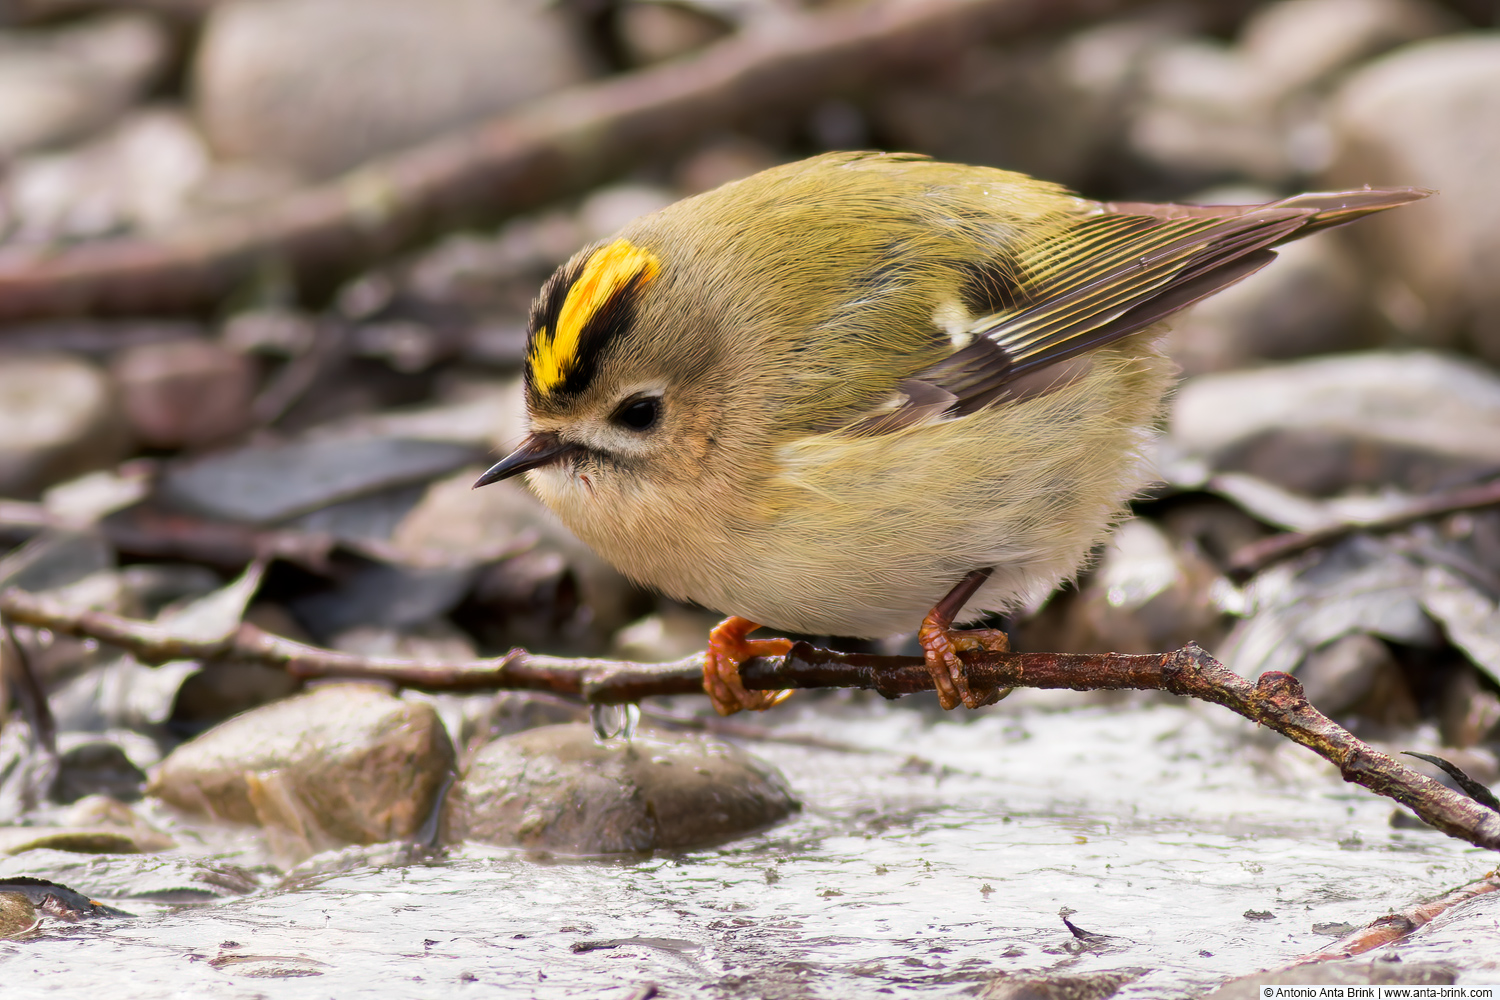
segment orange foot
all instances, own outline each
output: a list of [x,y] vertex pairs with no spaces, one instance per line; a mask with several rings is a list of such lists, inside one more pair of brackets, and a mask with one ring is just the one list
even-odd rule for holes
[[718,714],[727,716],[744,709],[763,711],[783,702],[792,692],[750,691],[743,687],[739,674],[739,665],[745,660],[758,656],[783,656],[792,648],[792,641],[785,638],[750,640],[745,637],[760,626],[741,617],[730,617],[711,630],[704,662],[704,686]]
[[956,630],[951,627],[954,619],[963,606],[989,577],[992,571],[985,569],[971,572],[929,612],[918,632],[918,641],[924,653],[926,667],[933,679],[942,708],[949,711],[961,703],[972,709],[995,703],[1009,693],[1010,688],[973,691],[969,685],[964,664],[958,655],[960,651],[986,651],[1005,652],[1009,650],[1008,637],[1003,631],[988,629]]

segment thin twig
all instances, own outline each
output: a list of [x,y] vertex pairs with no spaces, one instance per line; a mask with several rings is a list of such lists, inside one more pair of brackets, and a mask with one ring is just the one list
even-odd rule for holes
[[[1157,654],[963,653],[970,683],[978,688],[1021,687],[1080,690],[1158,690],[1215,703],[1281,734],[1337,765],[1345,779],[1406,805],[1430,826],[1481,847],[1500,851],[1500,814],[1375,750],[1310,706],[1297,679],[1281,672],[1266,672],[1252,685],[1194,644],[1173,652]],[[362,656],[309,646],[266,632],[247,622],[221,640],[187,640],[153,624],[100,612],[63,609],[29,593],[13,589],[0,595],[0,614],[12,622],[112,643],[150,664],[179,658],[248,660],[279,667],[298,678],[371,679],[427,690],[537,690],[576,696],[594,704],[621,704],[652,696],[702,693],[702,656],[696,655],[665,664],[539,656],[517,649],[502,657],[469,661],[431,661]],[[932,690],[932,681],[920,658],[837,653],[797,643],[785,658],[755,658],[741,665],[742,681],[748,689],[860,688],[873,690],[888,698]]]
[[87,313],[138,314],[204,311],[273,263],[283,268],[304,295],[315,294],[391,255],[447,231],[483,225],[625,173],[638,161],[684,147],[698,135],[765,112],[810,107],[826,96],[940,64],[982,40],[1008,37],[1117,12],[1132,0],[901,0],[885,3],[835,5],[813,13],[789,15],[710,46],[697,55],[558,93],[514,112],[364,166],[347,175],[250,210],[193,222],[170,233],[95,241],[70,246],[0,250],[0,320]]
[[1306,532],[1295,532],[1274,535],[1243,546],[1230,556],[1226,573],[1233,582],[1243,583],[1269,565],[1316,547],[1323,546],[1356,532],[1379,532],[1397,529],[1427,518],[1500,504],[1500,479],[1485,483],[1434,494],[1417,500],[1401,510],[1372,520],[1345,522]]

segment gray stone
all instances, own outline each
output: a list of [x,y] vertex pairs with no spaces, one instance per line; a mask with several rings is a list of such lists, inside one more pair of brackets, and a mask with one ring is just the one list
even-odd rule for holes
[[113,464],[128,454],[130,442],[107,376],[95,366],[73,356],[55,354],[0,356],[0,496],[31,497],[50,485],[89,470]]
[[284,163],[315,177],[348,169],[369,157],[416,142],[580,80],[588,74],[583,56],[558,12],[526,0],[247,0],[218,5],[207,19],[193,70],[194,101],[212,144],[223,157]]
[[1394,46],[1444,31],[1453,20],[1438,8],[1418,0],[1287,0],[1260,7],[1244,26],[1236,45],[1226,46],[1200,38],[1187,39],[1152,53],[1144,73],[1144,104],[1130,127],[1131,144],[1138,154],[1170,170],[1207,175],[1234,175],[1272,184],[1325,168],[1333,150],[1319,112],[1321,96],[1350,66]]
[[162,481],[163,495],[175,505],[204,516],[262,524],[271,523],[386,489],[429,480],[474,460],[476,450],[471,444],[387,438],[340,439],[325,438],[220,453],[170,469]]
[[210,170],[207,148],[193,126],[179,110],[155,107],[133,112],[96,139],[62,152],[32,155],[16,161],[9,174],[9,210],[14,215],[9,241],[35,244],[103,237],[128,230],[160,231],[180,221],[192,210],[191,196]]
[[170,55],[167,32],[157,20],[143,14],[118,12],[89,18],[57,29],[0,33],[0,159],[26,150],[72,140],[102,126],[131,105],[164,68]]
[[1402,44],[1426,38],[1458,27],[1455,18],[1442,8],[1425,0],[1284,0],[1259,7],[1247,21],[1238,38],[1241,53],[1258,81],[1277,96],[1326,84],[1341,71]]
[[1500,361],[1500,194],[1494,181],[1500,160],[1500,33],[1490,32],[1435,40],[1401,49],[1350,77],[1334,100],[1330,121],[1339,150],[1326,178],[1330,184],[1419,185],[1441,192],[1424,202],[1361,225],[1358,239],[1379,279],[1382,309],[1406,341],[1442,346],[1468,346],[1492,361]]
[[412,838],[429,818],[454,766],[454,748],[431,706],[399,700],[380,687],[354,684],[331,684],[233,718],[174,750],[152,773],[146,792],[182,810],[265,828],[277,856],[286,861],[299,860],[330,847]]
[[495,741],[477,752],[448,803],[447,827],[450,837],[579,856],[687,848],[727,840],[780,821],[800,807],[775,768],[724,742],[710,738],[650,731],[637,733],[632,740],[597,741],[588,724],[546,726]]
[[1423,352],[1366,352],[1187,379],[1174,398],[1169,430],[1174,446],[1218,469],[1238,469],[1305,493],[1333,493],[1354,484],[1368,486],[1394,481],[1415,490],[1441,485],[1445,475],[1460,482],[1500,465],[1500,377],[1480,365]]
[[123,409],[136,436],[146,445],[167,449],[201,446],[225,439],[245,429],[250,421],[250,408],[256,377],[250,360],[209,340],[189,339],[139,346],[122,352],[112,363],[112,373],[121,393]]
[[1323,713],[1336,716],[1351,713],[1391,724],[1410,724],[1417,721],[1417,709],[1400,669],[1387,646],[1371,634],[1358,633],[1345,636],[1310,653],[1295,673],[1309,702]]

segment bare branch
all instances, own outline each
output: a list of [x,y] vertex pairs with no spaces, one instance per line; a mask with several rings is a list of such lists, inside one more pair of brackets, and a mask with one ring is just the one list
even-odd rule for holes
[[1376,919],[1366,926],[1349,934],[1327,948],[1297,960],[1292,967],[1305,963],[1348,958],[1403,939],[1444,912],[1459,904],[1500,889],[1500,876],[1493,874],[1458,888],[1436,900],[1417,904],[1399,913],[1389,913]]
[[[1194,644],[1166,654],[963,653],[971,684],[977,687],[1024,687],[1080,690],[1158,690],[1211,702],[1276,731],[1337,765],[1344,778],[1403,804],[1440,831],[1482,847],[1500,851],[1500,814],[1375,750],[1310,706],[1296,678],[1270,671],[1252,685]],[[12,589],[0,595],[0,613],[7,621],[112,643],[150,664],[180,658],[249,660],[278,667],[297,677],[377,680],[430,691],[531,690],[574,696],[595,704],[628,703],[652,696],[702,693],[702,655],[664,664],[541,656],[517,649],[500,658],[467,661],[427,661],[357,655],[314,647],[276,636],[247,623],[223,640],[193,641],[174,636],[160,626],[100,612],[61,609],[30,593]],[[864,688],[891,698],[933,689],[931,678],[919,658],[837,653],[798,643],[785,658],[756,658],[741,665],[742,681],[748,689]]]
[[1231,555],[1226,573],[1235,583],[1244,583],[1256,573],[1274,563],[1316,547],[1328,544],[1356,532],[1377,532],[1394,530],[1427,518],[1500,504],[1500,479],[1485,483],[1433,494],[1419,499],[1403,509],[1377,519],[1342,523],[1311,531],[1277,534],[1246,545]]
[[640,160],[682,147],[696,135],[769,110],[810,106],[823,97],[939,63],[981,39],[1009,37],[1125,8],[1132,0],[900,0],[887,3],[839,5],[811,14],[792,14],[714,45],[695,56],[555,94],[520,110],[372,163],[340,178],[246,211],[198,221],[169,234],[101,240],[63,248],[0,248],[0,321],[52,315],[162,313],[205,310],[271,263],[284,267],[304,293],[320,289],[444,231],[481,225],[619,175]]

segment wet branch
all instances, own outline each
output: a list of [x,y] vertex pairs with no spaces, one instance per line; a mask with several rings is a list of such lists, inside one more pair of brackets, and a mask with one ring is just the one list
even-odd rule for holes
[[1391,913],[1377,918],[1367,925],[1350,933],[1331,946],[1297,960],[1292,967],[1309,962],[1343,959],[1368,952],[1403,939],[1448,910],[1477,897],[1500,889],[1500,876],[1492,874],[1460,887],[1437,899],[1415,905],[1398,913]]
[[[1345,779],[1406,805],[1424,821],[1451,836],[1491,850],[1500,850],[1500,814],[1375,750],[1310,706],[1298,681],[1283,672],[1268,672],[1252,685],[1194,644],[1179,650],[1162,654],[963,653],[971,684],[980,687],[1012,687],[1163,691],[1220,705],[1303,745],[1337,766]],[[278,667],[301,679],[332,678],[375,680],[413,688],[444,691],[529,690],[575,696],[592,703],[620,704],[651,696],[702,693],[702,658],[695,655],[666,665],[542,656],[517,649],[499,658],[453,662],[364,656],[314,647],[268,633],[247,622],[222,639],[188,639],[153,624],[101,612],[64,609],[32,594],[13,589],[0,595],[0,614],[9,622],[112,643],[150,664],[174,659],[247,660]],[[741,666],[742,681],[749,689],[863,688],[890,698],[932,690],[932,681],[919,658],[834,653],[799,642],[785,658],[756,658]]]
[[752,27],[693,56],[561,92],[526,107],[371,163],[335,179],[254,208],[190,223],[169,233],[94,241],[66,247],[0,249],[0,320],[87,313],[152,314],[206,310],[271,264],[284,269],[304,294],[325,291],[342,279],[447,230],[478,227],[618,176],[641,160],[682,148],[697,136],[764,112],[802,109],[832,95],[940,64],[981,40],[1017,37],[1043,28],[1117,12],[1132,0],[902,0],[884,3],[841,5]]

